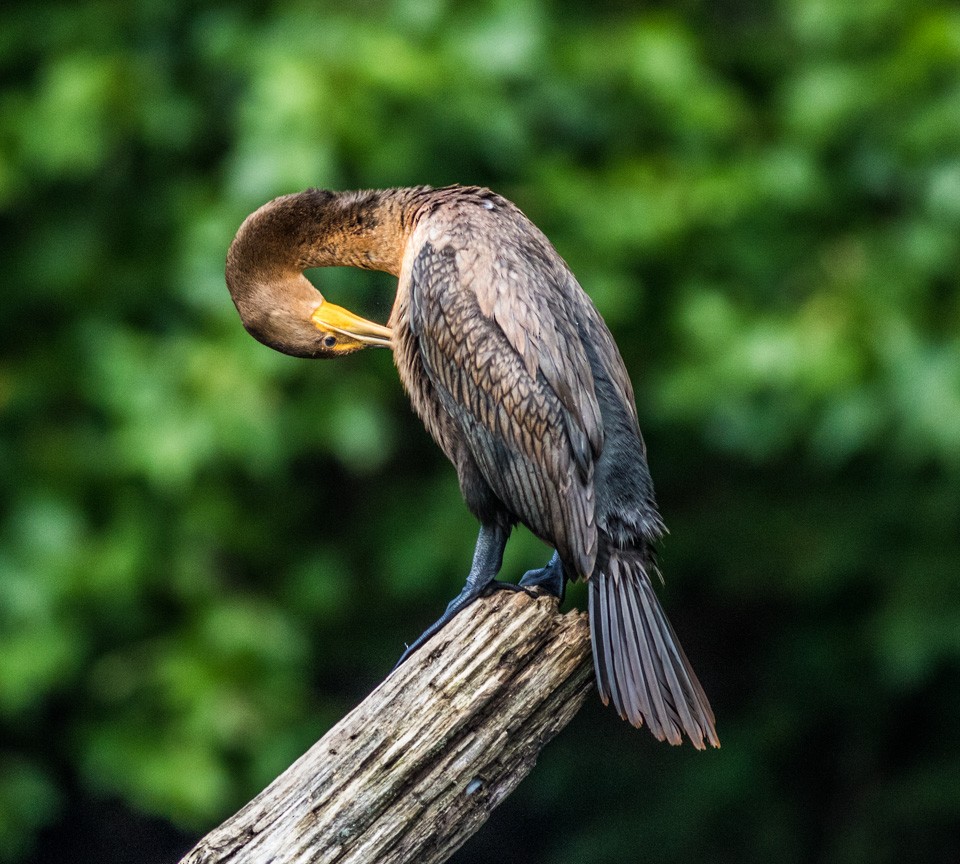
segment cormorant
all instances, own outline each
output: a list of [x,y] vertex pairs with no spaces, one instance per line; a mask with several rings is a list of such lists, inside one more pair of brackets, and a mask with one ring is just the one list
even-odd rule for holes
[[[456,468],[466,504],[482,525],[467,582],[441,618],[407,650],[413,652],[460,610],[495,587],[510,529],[520,522],[557,550],[548,565],[521,578],[520,587],[540,586],[561,598],[567,578],[589,580],[589,615],[596,678],[601,698],[634,726],[646,723],[657,738],[679,745],[684,732],[696,748],[719,745],[711,707],[654,592],[655,546],[665,529],[657,509],[629,377],[612,336],[595,307],[548,239],[514,204],[485,188],[452,186],[349,192],[311,190],[275,199],[247,217],[227,253],[226,280],[245,327],[257,340],[288,355],[316,358],[336,357],[373,345],[391,347],[401,380],[422,422]],[[399,278],[388,328],[374,323],[326,301],[302,273],[306,268],[345,265],[385,271]]]

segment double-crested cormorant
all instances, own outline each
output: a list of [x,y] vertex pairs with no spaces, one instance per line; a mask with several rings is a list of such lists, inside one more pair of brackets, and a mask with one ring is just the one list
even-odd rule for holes
[[[493,588],[510,530],[518,521],[557,550],[547,567],[525,574],[520,586],[540,586],[561,597],[567,578],[587,578],[594,665],[601,698],[636,727],[646,722],[656,737],[678,745],[684,732],[696,748],[719,744],[709,703],[653,591],[654,546],[665,530],[656,506],[628,374],[608,328],[554,247],[514,204],[484,188],[451,186],[336,193],[317,189],[277,198],[247,217],[227,253],[226,281],[246,329],[262,343],[294,357],[333,358],[371,345],[392,346],[398,372],[418,415],[457,470],[463,497],[482,525],[466,585],[441,618],[408,651],[416,649],[458,611]],[[400,278],[388,329],[327,302],[302,273],[306,268],[343,265],[386,271]]]

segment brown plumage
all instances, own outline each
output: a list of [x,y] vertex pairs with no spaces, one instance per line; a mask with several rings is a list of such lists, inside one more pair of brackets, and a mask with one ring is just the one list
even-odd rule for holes
[[[468,583],[442,616],[407,652],[415,650],[458,611],[493,588],[511,526],[520,521],[558,551],[548,566],[525,574],[520,586],[541,586],[561,596],[566,578],[588,578],[591,629],[595,666],[600,696],[635,726],[646,722],[658,739],[679,743],[684,732],[696,747],[719,746],[712,710],[653,591],[654,546],[664,530],[656,506],[629,378],[612,336],[586,294],[545,236],[509,201],[483,188],[419,188],[343,193],[313,190],[276,199],[247,218],[230,248],[226,280],[246,328],[261,342],[293,356],[334,357],[371,345],[392,345],[399,376],[425,426],[455,466],[465,500],[482,525]],[[328,303],[301,274],[304,268],[346,264],[398,275],[397,293],[387,329]]]

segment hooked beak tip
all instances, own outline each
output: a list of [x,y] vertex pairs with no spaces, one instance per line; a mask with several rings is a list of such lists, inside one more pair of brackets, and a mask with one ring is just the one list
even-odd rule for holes
[[311,321],[320,329],[326,329],[339,333],[365,345],[392,347],[392,329],[363,318],[342,307],[324,301],[312,312]]

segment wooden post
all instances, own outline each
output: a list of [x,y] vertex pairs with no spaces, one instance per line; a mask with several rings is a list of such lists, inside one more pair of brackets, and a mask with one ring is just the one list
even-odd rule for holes
[[593,681],[587,617],[576,611],[560,615],[555,599],[501,591],[463,611],[258,796],[211,833],[183,858],[181,864],[305,864],[315,862],[386,864],[443,862],[470,837],[532,768],[542,747],[574,717]]

